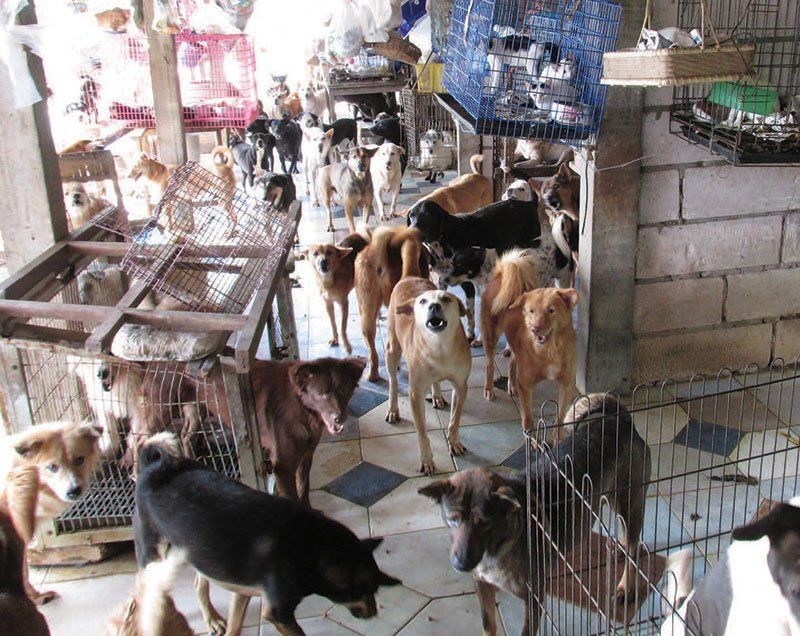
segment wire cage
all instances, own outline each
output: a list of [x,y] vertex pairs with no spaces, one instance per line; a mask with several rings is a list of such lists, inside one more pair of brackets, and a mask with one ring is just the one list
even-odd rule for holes
[[[687,549],[693,587],[730,546],[730,531],[770,509],[771,505],[797,494],[800,469],[800,366],[779,361],[764,369],[753,365],[736,374],[726,369],[712,377],[695,377],[686,382],[669,381],[637,388],[629,399],[617,401],[615,396],[595,395],[587,416],[577,416],[575,429],[558,421],[554,403],[543,403],[538,427],[526,445],[527,508],[529,560],[528,585],[532,634],[659,634],[667,615],[674,615],[674,635],[696,633],[675,613],[679,604],[668,584],[677,575],[667,568],[667,557]],[[544,443],[560,431],[563,438],[559,446]],[[578,414],[589,402],[583,395],[575,401]],[[618,592],[624,582],[626,594]]]
[[[798,118],[800,82],[797,70],[800,65],[800,4],[795,0],[762,0],[758,2],[732,1],[708,3],[711,19],[718,32],[735,37],[737,42],[755,43],[756,51],[752,66],[756,76],[735,82],[720,82],[679,87],[674,90],[671,114],[671,131],[693,143],[704,146],[734,164],[800,164],[800,122]],[[700,24],[701,0],[678,0],[678,27],[691,29]]]
[[421,93],[409,88],[401,90],[401,126],[409,160],[416,163],[420,155],[420,139],[427,131],[432,130],[441,133],[448,133],[454,143],[456,134],[454,121],[449,113],[431,93]]
[[605,103],[606,89],[601,83],[603,53],[616,47],[622,5],[605,0],[531,0],[516,2],[501,0],[453,0],[443,84],[457,103],[453,105],[474,132],[496,136],[527,137],[582,146],[598,133]]
[[[183,109],[184,124],[191,129],[213,129],[225,127],[244,127],[255,118],[257,111],[257,99],[254,46],[249,36],[216,34],[202,35],[183,32],[174,36]],[[147,38],[140,34],[105,34],[102,41],[101,57],[103,61],[101,100],[109,120],[117,122],[128,128],[145,128],[155,126]]]

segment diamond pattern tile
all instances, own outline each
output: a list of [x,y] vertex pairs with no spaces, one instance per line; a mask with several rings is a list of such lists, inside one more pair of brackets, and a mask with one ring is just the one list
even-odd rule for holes
[[330,493],[366,508],[374,504],[396,488],[401,484],[406,481],[407,477],[368,462],[362,462],[328,484],[324,489]]
[[695,420],[690,420],[686,427],[681,430],[675,437],[675,443],[718,455],[727,456],[734,450],[740,441],[741,435],[740,431],[723,426]]

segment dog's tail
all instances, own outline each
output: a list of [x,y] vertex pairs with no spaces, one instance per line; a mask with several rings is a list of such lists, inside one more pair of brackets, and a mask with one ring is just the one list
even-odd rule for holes
[[473,173],[478,175],[482,175],[483,159],[483,155],[479,154],[471,155],[469,162]]
[[212,159],[215,165],[223,166],[227,168],[232,169],[234,165],[234,159],[233,154],[230,148],[226,146],[219,145],[214,148],[211,153]]
[[181,447],[177,436],[171,432],[162,432],[149,437],[143,444],[139,452],[139,466],[140,470],[152,464],[168,461],[174,461],[181,458]]
[[353,249],[347,257],[353,261],[355,260],[359,253],[369,245],[370,241],[369,237],[359,232],[346,236],[339,244],[340,247]]
[[692,589],[692,549],[685,549],[680,551],[669,554],[667,560],[664,574],[667,578],[665,595],[668,602],[665,608],[665,615],[669,616],[674,609],[678,609],[690,594]]
[[499,315],[505,310],[522,294],[542,286],[539,272],[536,266],[536,260],[532,258],[529,250],[521,249],[512,249],[505,253],[496,264],[493,275],[501,277],[500,288],[492,303],[491,311],[492,315]]
[[626,409],[613,394],[605,393],[591,393],[577,398],[564,416],[563,424],[576,424],[589,419],[614,418],[621,422],[630,419],[630,415]]
[[415,228],[390,227],[384,226],[376,229],[372,238],[372,242],[378,268],[378,275],[381,276],[391,271],[389,265],[391,257],[399,252],[402,268],[401,277],[414,276],[420,276],[420,258],[422,249],[421,232]]
[[138,597],[141,603],[139,615],[139,633],[157,636],[170,636],[164,631],[166,626],[174,626],[174,616],[179,613],[170,595],[170,590],[179,566],[186,560],[184,551],[172,548],[164,560],[152,562],[141,572],[138,583]]

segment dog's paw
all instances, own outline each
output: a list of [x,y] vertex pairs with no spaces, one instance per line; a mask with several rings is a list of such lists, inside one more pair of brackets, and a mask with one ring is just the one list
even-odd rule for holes
[[343,350],[348,357],[352,352],[352,348],[349,342],[344,342],[343,345]]
[[206,618],[206,624],[211,635],[218,636],[224,636],[226,633],[227,627],[225,619],[215,610],[212,609],[212,614]]
[[485,399],[489,401],[493,401],[495,398],[495,391],[493,387],[485,387],[484,390],[484,395]]
[[465,447],[459,440],[454,442],[449,442],[449,448],[451,456],[459,456],[463,455],[466,451]]
[[470,343],[471,348],[480,348],[482,345],[482,341],[478,338],[473,338]]
[[386,222],[391,221],[394,217],[394,215],[390,214],[381,214],[379,219],[383,222]]
[[436,470],[435,464],[432,457],[428,458],[422,459],[419,472],[420,472],[429,477],[433,476],[435,474]]
[[394,408],[389,408],[386,415],[385,420],[388,423],[393,424],[398,422],[400,418],[399,414],[398,409]]
[[371,372],[368,377],[368,381],[373,382],[379,382],[381,381],[381,377],[377,371],[373,373]]
[[333,224],[329,224],[326,231],[330,232],[334,232],[335,230]]
[[320,202],[316,200],[315,199],[312,203],[312,206],[315,208],[319,208],[320,206]]
[[437,397],[425,397],[427,403],[432,403],[435,410],[441,410],[447,408],[449,405],[443,396]]
[[30,597],[36,606],[41,606],[46,604],[57,598],[59,595],[56,591],[50,590],[44,592],[40,592],[32,589],[30,592]]
[[333,347],[338,347],[339,345],[338,339],[334,338],[330,338],[328,342],[328,346]]

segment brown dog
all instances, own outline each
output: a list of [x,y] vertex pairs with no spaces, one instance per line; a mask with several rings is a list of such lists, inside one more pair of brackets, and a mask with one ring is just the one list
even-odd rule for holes
[[530,179],[529,184],[537,193],[544,204],[552,225],[554,215],[560,212],[567,214],[576,224],[579,220],[580,200],[580,190],[581,178],[571,170],[568,163],[562,163],[556,175],[545,180]]
[[446,185],[419,199],[419,201],[428,200],[434,201],[451,214],[470,212],[491,204],[493,200],[493,184],[492,180],[482,175],[480,167],[482,160],[481,155],[473,155],[470,159],[470,165],[472,169],[472,173],[460,176],[454,179]]
[[[572,322],[572,311],[578,300],[578,292],[573,289],[541,288],[525,293],[510,305],[505,321],[505,332],[513,354],[510,363],[508,389],[510,395],[518,394],[522,410],[522,426],[524,431],[532,431],[534,426],[533,405],[533,393],[538,383],[543,380],[557,381],[559,387],[558,404],[560,417],[564,417],[577,393],[575,382],[576,367],[575,352],[575,333]],[[558,427],[557,432],[562,432],[564,428]]]
[[[349,308],[348,296],[354,285],[355,260],[358,255],[368,244],[369,240],[359,234],[351,234],[341,241],[339,246],[332,244],[314,244],[302,252],[311,265],[315,280],[325,304],[331,327],[332,337],[328,342],[329,346],[338,346],[340,336],[343,349],[348,356],[352,351],[346,332]],[[334,307],[334,302],[340,306],[341,333],[337,332]]]
[[399,280],[407,276],[418,276],[427,277],[429,273],[427,258],[423,251],[419,230],[411,228],[381,226],[375,231],[369,244],[360,252],[355,262],[355,286],[359,309],[361,330],[369,349],[369,381],[379,381],[378,362],[378,354],[375,345],[378,317],[382,306],[388,306],[393,289]]
[[[148,215],[152,215],[152,209],[151,196],[155,195],[159,200],[166,190],[170,176],[175,172],[177,166],[164,164],[153,159],[146,153],[142,151],[136,163],[132,168],[128,177],[136,181],[143,177],[148,183],[148,196],[146,200],[147,210]],[[170,213],[169,223],[172,225],[172,219]]]
[[327,231],[334,231],[331,203],[333,194],[337,193],[342,199],[350,233],[356,233],[354,217],[356,208],[361,207],[364,223],[368,225],[374,197],[372,179],[370,172],[370,163],[372,156],[377,152],[378,147],[369,149],[364,147],[357,147],[348,151],[346,161],[334,163],[323,167],[319,170],[318,189],[322,194],[328,216],[328,224]]
[[[19,490],[8,490],[7,503],[9,509],[22,511],[13,518],[34,520],[29,527],[17,525],[17,531],[27,545],[33,537],[38,523],[59,516],[73,503],[79,499],[88,487],[100,457],[99,442],[103,428],[91,423],[77,424],[69,422],[57,422],[37,425],[7,438],[0,462],[0,480],[7,481],[9,475],[23,467],[35,467],[37,475],[37,488],[22,501],[16,498]],[[25,571],[25,583],[27,595],[37,604],[47,603],[57,595],[53,592],[39,593],[28,582],[26,566]]]
[[401,353],[405,352],[409,376],[409,396],[420,448],[420,471],[430,476],[436,472],[431,448],[425,425],[424,397],[429,387],[433,387],[433,403],[436,408],[443,408],[446,404],[441,392],[440,381],[447,380],[453,384],[454,392],[447,435],[451,455],[460,456],[466,451],[459,439],[459,429],[461,414],[467,395],[467,382],[471,369],[470,347],[461,322],[466,311],[460,300],[449,292],[437,290],[430,280],[414,277],[408,277],[398,282],[392,293],[388,311],[388,341],[386,347],[386,363],[389,376],[390,394],[386,422],[393,423],[399,420],[397,374]]
[[105,208],[111,204],[103,199],[93,195],[88,192],[83,184],[78,182],[67,182],[62,185],[67,213],[69,230],[72,231],[80,227],[88,222]]
[[117,7],[112,8],[95,14],[95,18],[98,25],[105,30],[113,32],[125,32],[129,21],[131,13],[129,9],[124,9]]

